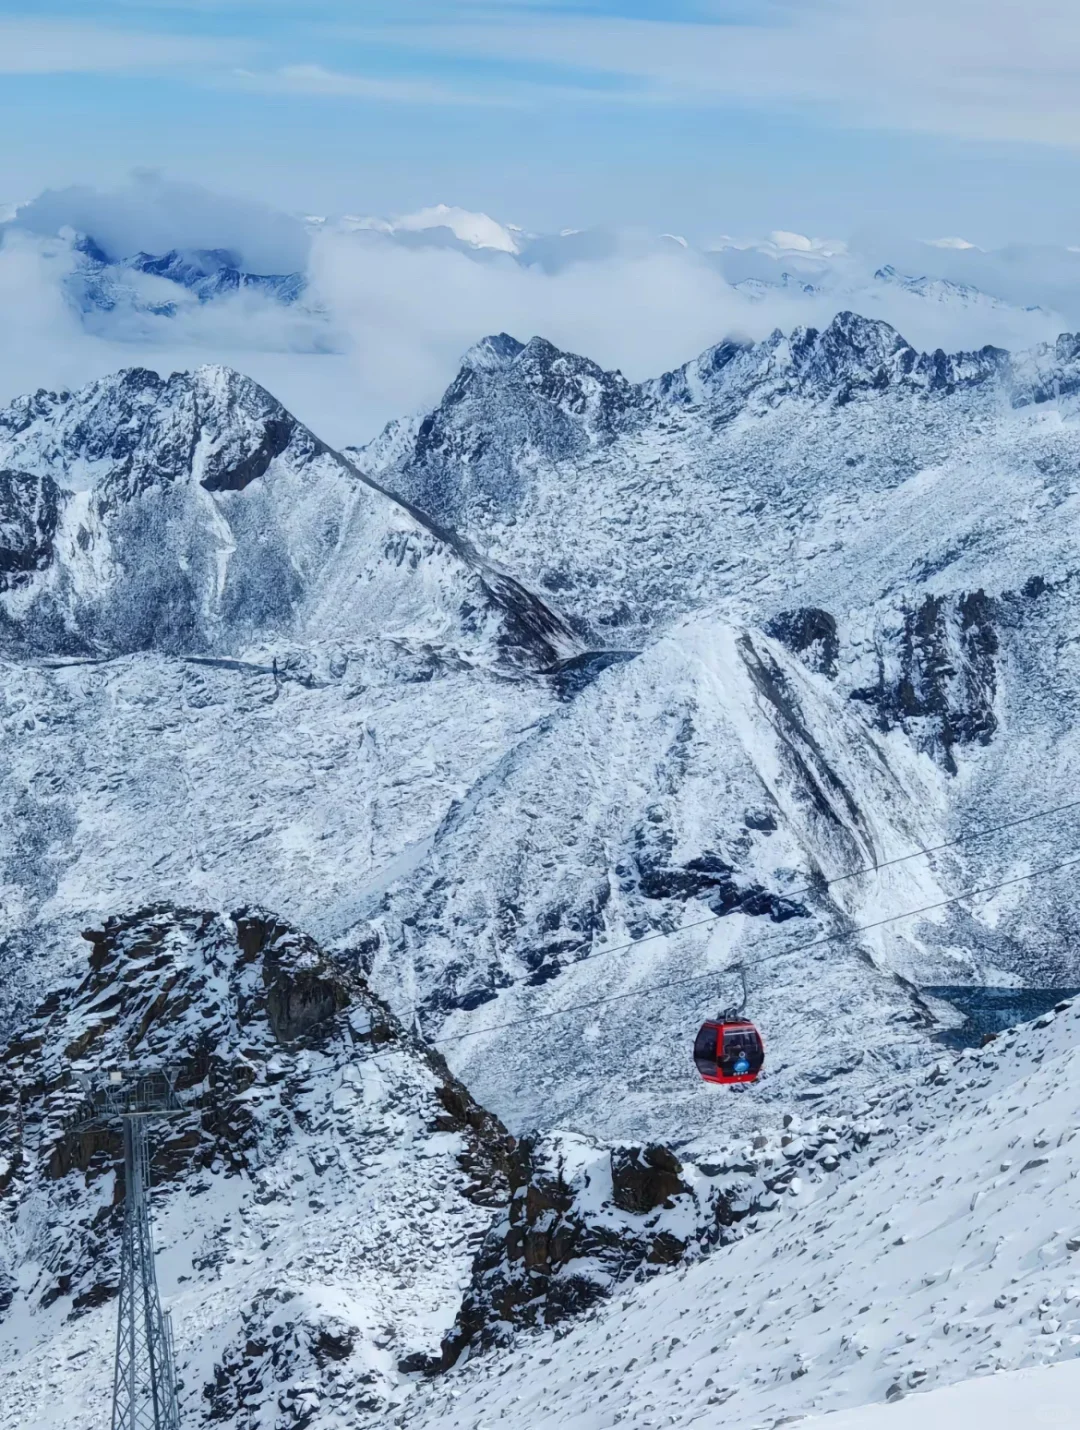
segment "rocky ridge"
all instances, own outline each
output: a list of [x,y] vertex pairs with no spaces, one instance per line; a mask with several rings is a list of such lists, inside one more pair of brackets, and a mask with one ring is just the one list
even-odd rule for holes
[[435,1352],[455,1315],[475,1244],[507,1192],[506,1159],[513,1144],[499,1124],[476,1105],[436,1055],[420,1048],[355,976],[328,960],[313,941],[264,910],[244,909],[231,916],[160,907],[113,919],[90,934],[88,969],[80,983],[55,989],[0,1057],[0,1100],[4,1114],[2,1270],[3,1424],[21,1423],[55,1369],[74,1357],[83,1363],[85,1396],[65,1403],[59,1423],[90,1426],[106,1413],[123,1189],[118,1132],[80,1129],[84,1096],[74,1075],[114,1067],[172,1068],[191,1113],[157,1127],[152,1163],[162,1291],[175,1317],[185,1420],[305,1426],[384,1411],[409,1389],[398,1362]]
[[543,667],[581,649],[560,618],[538,598],[415,510],[389,496],[321,442],[257,384],[225,368],[206,368],[166,378],[135,368],[73,394],[40,392],[0,412],[0,460],[12,515],[5,517],[0,561],[8,589],[0,599],[0,640],[11,653],[98,656],[145,649],[197,653],[234,652],[256,641],[336,636],[347,643],[398,637],[456,647],[465,655],[514,658]]

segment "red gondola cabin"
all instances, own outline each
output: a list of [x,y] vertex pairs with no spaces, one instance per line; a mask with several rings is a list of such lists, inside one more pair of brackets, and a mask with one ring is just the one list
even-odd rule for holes
[[764,1061],[764,1046],[759,1032],[752,1023],[741,1019],[728,1021],[707,1021],[702,1025],[694,1044],[694,1060],[701,1077],[707,1082],[721,1084],[749,1083],[757,1080]]

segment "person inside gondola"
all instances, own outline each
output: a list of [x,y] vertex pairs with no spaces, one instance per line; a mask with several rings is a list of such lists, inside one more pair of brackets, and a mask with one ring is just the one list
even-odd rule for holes
[[723,1036],[723,1053],[721,1067],[724,1075],[730,1077],[744,1077],[754,1072],[761,1066],[761,1060],[755,1057],[758,1052],[757,1038],[753,1032],[744,1028],[726,1030]]

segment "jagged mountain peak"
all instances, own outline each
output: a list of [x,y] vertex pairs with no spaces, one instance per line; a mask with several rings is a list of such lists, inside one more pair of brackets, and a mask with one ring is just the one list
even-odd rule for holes
[[256,381],[223,365],[205,365],[190,371],[174,372],[166,378],[147,368],[133,367],[94,381],[75,393],[38,394],[0,412],[0,463],[48,473],[63,485],[78,488],[97,486],[110,489],[113,497],[188,476],[210,490],[238,490],[265,471],[273,457],[281,453],[300,424]]
[[486,336],[471,347],[462,358],[462,367],[480,370],[492,370],[506,367],[523,351],[524,345],[517,339],[502,331],[498,334]]
[[847,310],[837,314],[823,331],[812,328],[797,328],[791,335],[792,352],[801,355],[815,350],[840,368],[856,362],[862,365],[879,365],[887,362],[899,352],[911,349],[911,345],[885,320],[868,318]]
[[148,649],[205,651],[298,632],[310,619],[324,636],[353,641],[397,635],[515,659],[528,648],[546,667],[580,645],[555,612],[504,573],[495,571],[464,543],[373,483],[357,467],[329,448],[254,380],[226,366],[209,365],[164,377],[145,369],[128,369],[73,393],[39,394],[0,413],[0,470],[25,474],[0,488],[0,566],[11,599],[0,610],[0,643],[10,648],[68,653]]
[[134,314],[172,317],[183,307],[207,303],[247,289],[288,306],[304,295],[308,280],[302,272],[256,273],[246,270],[241,254],[226,248],[172,248],[160,254],[142,250],[128,254],[110,253],[93,235],[76,234],[71,243],[77,259],[63,286],[70,303],[85,320],[118,310]]
[[474,500],[492,508],[512,507],[516,499],[512,468],[518,460],[561,460],[581,455],[596,443],[608,441],[635,410],[638,390],[619,373],[605,370],[591,360],[562,350],[545,338],[535,336],[524,344],[506,334],[487,338],[470,350],[438,407],[420,423],[412,451],[402,461],[410,470],[408,497],[440,521],[454,527],[461,519],[465,505]]

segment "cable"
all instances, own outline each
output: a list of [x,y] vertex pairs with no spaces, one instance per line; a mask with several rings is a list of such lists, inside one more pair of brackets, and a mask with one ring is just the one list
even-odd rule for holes
[[[755,965],[849,938],[903,919],[913,917],[953,905],[965,899],[996,891],[1080,864],[1078,857],[996,883],[969,890],[946,899],[796,945],[756,960]],[[431,1040],[426,1046],[436,1046],[472,1037],[534,1023],[540,1020],[562,1016],[570,1012],[586,1010],[672,988],[715,979],[719,975],[715,969],[706,973],[660,983],[578,1004],[572,1004],[560,1009],[532,1014],[526,1017]]]
[[[1015,828],[1024,824],[1080,808],[1079,799],[956,836],[952,839],[871,865],[867,865],[812,885],[807,885],[779,896],[791,900],[869,873],[875,873],[919,857],[928,856],[971,841]],[[712,913],[668,931],[658,930],[618,945],[606,945],[584,954],[565,965],[568,970],[603,955],[626,951],[643,943],[663,938],[670,938],[687,931],[724,919],[737,912],[752,895],[749,890],[730,908],[718,914]],[[501,984],[500,990],[529,982],[530,975]]]

